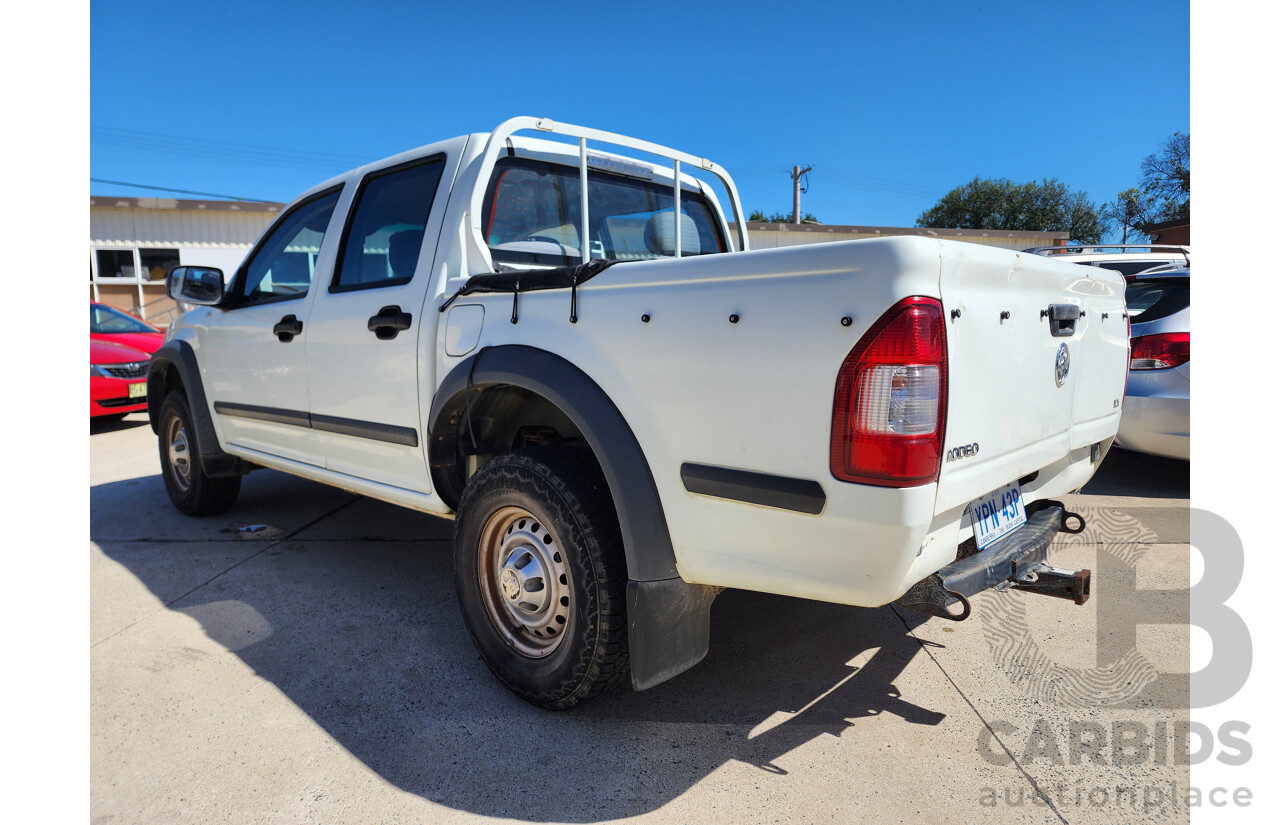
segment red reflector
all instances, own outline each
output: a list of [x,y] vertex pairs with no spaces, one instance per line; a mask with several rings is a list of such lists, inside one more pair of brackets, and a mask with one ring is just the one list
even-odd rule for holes
[[1164,333],[1142,336],[1131,340],[1130,370],[1154,370],[1174,368],[1187,363],[1190,358],[1190,335],[1187,331],[1178,333]]
[[907,487],[938,479],[945,423],[946,377],[945,332],[941,302],[932,298],[911,296],[892,306],[865,334],[844,361],[838,373],[834,397],[830,461],[831,472],[837,479],[880,486]]

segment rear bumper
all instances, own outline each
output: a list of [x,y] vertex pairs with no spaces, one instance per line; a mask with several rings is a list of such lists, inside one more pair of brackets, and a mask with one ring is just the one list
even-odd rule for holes
[[[1079,532],[1084,529],[1083,519],[1066,511],[1059,501],[1042,501],[1033,513],[1028,513],[1027,524],[979,552],[951,563],[913,586],[896,603],[906,608],[931,615],[960,620],[969,615],[968,598],[993,587],[1014,586],[1072,600],[1082,605],[1090,593],[1090,571],[1065,571],[1047,566],[1047,550],[1058,531]],[[1079,527],[1065,525],[1068,518],[1079,519]],[[961,604],[962,612],[957,614],[950,608]]]
[[1172,397],[1138,397],[1126,396],[1124,410],[1116,440],[1117,446],[1159,456],[1185,460],[1190,460],[1189,413],[1189,399]]
[[1124,401],[1123,413],[1116,439],[1117,446],[1153,455],[1185,460],[1190,460],[1189,363],[1176,369],[1141,371],[1131,371]]

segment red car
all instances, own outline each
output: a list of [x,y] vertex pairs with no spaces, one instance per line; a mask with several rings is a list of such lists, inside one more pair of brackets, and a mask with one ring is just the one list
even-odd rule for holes
[[107,416],[123,417],[127,413],[146,410],[147,406],[146,391],[146,375],[150,357],[148,353],[120,344],[108,341],[91,340],[90,417]]
[[95,341],[109,341],[125,345],[148,354],[154,353],[163,343],[163,331],[131,315],[113,307],[101,303],[91,302],[91,321],[90,338]]

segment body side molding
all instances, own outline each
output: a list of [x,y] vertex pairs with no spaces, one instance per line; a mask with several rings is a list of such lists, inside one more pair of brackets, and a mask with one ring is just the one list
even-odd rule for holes
[[230,402],[214,401],[214,409],[218,414],[272,422],[414,447],[418,446],[417,431],[412,428],[286,409]]
[[813,515],[820,515],[826,504],[825,492],[818,481],[786,477],[751,471],[685,462],[681,466],[681,477],[686,489],[692,493],[782,509]]

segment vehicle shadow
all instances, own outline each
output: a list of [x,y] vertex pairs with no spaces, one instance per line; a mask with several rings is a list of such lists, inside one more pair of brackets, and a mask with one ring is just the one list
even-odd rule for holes
[[[472,645],[454,597],[450,548],[451,523],[360,497],[334,517],[335,527],[322,523],[268,545],[264,552],[180,599],[187,586],[173,581],[174,557],[194,553],[219,527],[198,519],[187,544],[168,520],[165,541],[125,541],[123,536],[97,541],[104,553],[124,566],[159,599],[200,622],[204,632],[271,683],[345,749],[388,782],[409,793],[470,813],[532,821],[588,822],[649,813],[688,790],[718,767],[734,759],[774,774],[787,773],[777,762],[790,751],[823,735],[840,735],[860,720],[890,713],[913,725],[936,726],[945,718],[936,695],[905,696],[895,683],[921,647],[909,631],[921,618],[900,619],[892,608],[861,609],[740,591],[722,593],[713,608],[710,654],[692,670],[644,693],[619,685],[588,705],[563,713],[544,712],[513,697],[489,674]],[[135,507],[169,508],[158,476],[91,487],[91,506],[96,512],[128,496]],[[276,501],[316,495],[320,486],[272,473]],[[230,525],[241,519],[235,509],[223,519]]]
[[1127,496],[1149,498],[1174,498],[1189,499],[1190,489],[1190,462],[1149,455],[1119,448],[1112,448],[1108,453],[1094,476],[1081,490],[1081,494],[1092,495]]
[[141,426],[148,426],[149,422],[145,412],[131,414],[119,419],[107,416],[90,418],[90,434],[131,430]]

